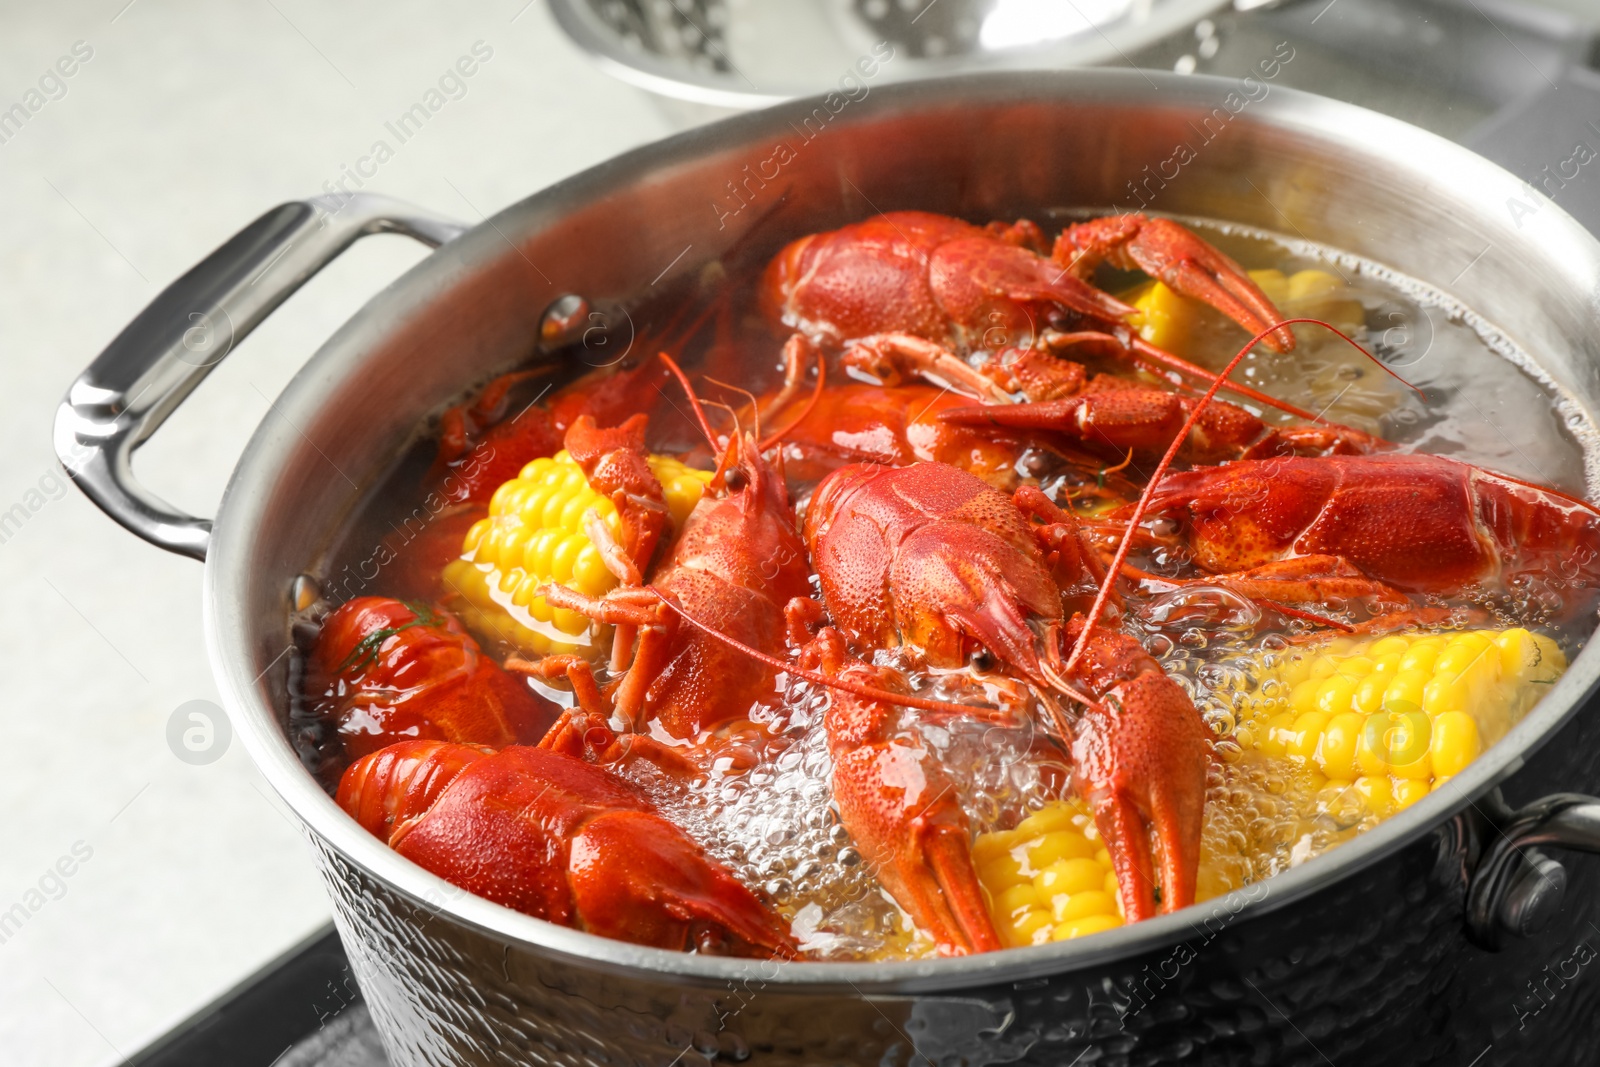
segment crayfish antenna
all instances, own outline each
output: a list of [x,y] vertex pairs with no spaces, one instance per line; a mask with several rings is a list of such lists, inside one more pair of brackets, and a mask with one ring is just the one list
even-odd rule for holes
[[960,715],[969,715],[976,711],[1002,711],[989,705],[963,704],[898,693],[812,671],[747,645],[688,614],[684,609],[658,590],[651,588],[651,592],[666,606],[695,628],[736,650],[773,668],[828,688],[848,692],[865,698],[917,709]]
[[[1125,563],[1134,538],[1158,486],[1205,409],[1241,361],[1261,340],[1280,328],[1300,323],[1320,326],[1332,332],[1421,396],[1426,396],[1420,389],[1400,376],[1338,328],[1322,320],[1313,318],[1294,318],[1281,321],[1259,332],[1244,345],[1214,379],[1202,398],[1196,403],[1154,470],[1129,517],[1117,550],[1097,593],[1080,634],[1060,673],[1068,677],[1078,663]],[[1313,416],[1314,421],[1327,421],[1318,416]]]
[[826,376],[826,360],[824,354],[818,349],[817,354],[817,381],[809,399],[798,415],[781,430],[759,441],[758,448],[764,451],[781,442],[783,438],[795,429],[808,418],[819,402],[825,386]]
[[666,351],[660,351],[658,355],[670,372],[679,382],[685,393],[700,429],[712,451],[718,451],[721,447],[707,417],[701,402],[684,372],[676,361]]
[[726,448],[721,445],[709,422],[702,404],[683,370],[669,354],[664,351],[657,354],[681,385],[689,401],[699,426],[712,452],[722,454],[710,484],[721,488],[728,468],[736,457],[738,434],[731,435]]
[[[749,402],[748,406],[753,418],[753,434],[758,440],[761,436],[761,412],[756,396],[748,389],[707,376],[705,381],[720,388],[736,393],[742,394]],[[728,409],[734,420],[736,426],[740,426],[740,419],[737,413],[730,406]]]

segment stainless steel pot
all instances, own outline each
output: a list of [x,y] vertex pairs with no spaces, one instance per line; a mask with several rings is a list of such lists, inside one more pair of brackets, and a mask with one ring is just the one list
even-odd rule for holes
[[[285,734],[291,582],[319,564],[338,530],[429,416],[470,384],[527,358],[545,307],[563,293],[615,299],[689,276],[736,248],[758,259],[792,236],[882,210],[912,206],[982,219],[1059,205],[1111,208],[1154,173],[1155,209],[1242,223],[1341,248],[1433,284],[1479,312],[1538,361],[1579,408],[1600,412],[1600,244],[1548,201],[1532,213],[1507,211],[1529,195],[1513,176],[1437,137],[1363,110],[1273,87],[1128,71],[988,75],[873,90],[869,100],[800,102],[699,130],[632,152],[532,196],[471,230],[376,197],[286,204],[262,217],[161,295],[74,384],[58,414],[55,444],[81,487],[115,519],[156,545],[206,561],[204,610],[212,662],[232,719],[260,768],[303,822],[367,999],[395,1064],[685,1063],[753,1057],[763,1063],[1040,1062],[1460,1062],[1537,1037],[1546,1063],[1561,1060],[1594,1034],[1573,1028],[1600,982],[1538,994],[1598,913],[1591,864],[1577,863],[1563,904],[1564,868],[1530,845],[1600,850],[1600,800],[1554,795],[1511,813],[1495,787],[1542,791],[1596,780],[1596,717],[1583,708],[1600,672],[1600,646],[1588,647],[1525,722],[1444,789],[1349,845],[1226,898],[1086,940],[961,959],[891,964],[750,963],[649,950],[547,924],[463,893],[395,855],[345,816],[303,768]],[[180,513],[137,486],[128,458],[219,359],[296,286],[360,235],[396,229],[442,247],[365,306],[314,356],[277,401],[240,461],[214,523]],[[1194,148],[1173,173],[1176,144]]]

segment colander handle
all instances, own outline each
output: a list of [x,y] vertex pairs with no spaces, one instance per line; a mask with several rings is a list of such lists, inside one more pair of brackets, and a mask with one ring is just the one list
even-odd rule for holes
[[213,523],[174,508],[140,484],[132,471],[131,457],[233,347],[304,283],[362,236],[401,232],[435,248],[465,231],[465,225],[386,197],[358,194],[284,203],[261,216],[170,285],[123,330],[72,385],[57,412],[53,434],[56,454],[77,486],[110,517],[140,537],[166,550],[204,561]]
[[1559,862],[1544,855],[1540,848],[1553,847],[1600,854],[1600,798],[1563,792],[1545,797],[1511,813],[1498,826],[1492,841],[1488,842],[1468,884],[1467,905],[1468,930],[1475,941],[1487,948],[1498,948],[1507,936],[1526,937],[1538,931],[1559,911],[1566,888],[1566,870]]

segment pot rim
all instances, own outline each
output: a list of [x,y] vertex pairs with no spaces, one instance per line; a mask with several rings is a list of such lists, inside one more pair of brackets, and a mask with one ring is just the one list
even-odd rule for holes
[[[1444,787],[1353,840],[1272,878],[1173,913],[1083,939],[971,956],[900,962],[778,962],[699,956],[616,941],[540,920],[467,893],[402,858],[348,817],[304,768],[283,731],[263,679],[276,663],[254,675],[249,621],[239,609],[257,514],[295,437],[287,415],[258,426],[231,477],[218,512],[204,579],[203,612],[209,658],[229,716],[260,771],[311,832],[351,863],[425,909],[540,953],[619,973],[640,972],[711,984],[751,979],[788,986],[873,993],[933,991],[1018,981],[1096,966],[1203,936],[1202,921],[1225,913],[1227,922],[1286,906],[1358,872],[1457,817],[1521,765],[1573,715],[1600,679],[1600,643],[1587,643],[1552,690],[1509,734]],[[991,72],[879,87],[849,121],[876,120],[888,112],[977,103],[1106,100],[1121,104],[1181,106],[1212,102],[1237,81],[1132,70],[1076,70],[1057,72]],[[1238,118],[1292,130],[1349,150],[1403,158],[1415,172],[1444,173],[1496,202],[1520,193],[1521,182],[1494,164],[1436,135],[1366,109],[1277,87]],[[818,97],[735,117],[635,149],[561,181],[503,210],[445,247],[467,252],[510,254],[498,223],[529,212],[547,220],[651,173],[732,145],[752,143],[816,106]],[[280,414],[314,410],[329,384],[361,362],[349,354],[370,351],[377,340],[404,331],[415,310],[454,275],[466,273],[458,258],[438,252],[421,261],[352,316],[297,373],[275,405]],[[1600,277],[1600,243],[1568,215],[1548,203],[1528,224],[1521,240],[1542,242]]]

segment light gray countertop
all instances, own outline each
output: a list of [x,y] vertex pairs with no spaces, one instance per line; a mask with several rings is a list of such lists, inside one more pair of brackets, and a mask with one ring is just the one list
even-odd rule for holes
[[[21,505],[26,519],[0,526],[0,709],[8,756],[0,793],[0,1058],[12,1067],[106,1065],[133,1053],[328,919],[329,909],[302,839],[236,742],[209,766],[182,763],[167,746],[167,719],[185,701],[217,698],[201,641],[199,564],[159,552],[116,527],[61,478],[49,445],[52,413],[72,379],[159,290],[269,206],[319,192],[386,139],[395,153],[364,186],[473,221],[563,176],[672,129],[648,97],[601,74],[555,31],[543,3],[514,0],[455,5],[277,0],[224,5],[185,0],[66,0],[44,5],[0,4],[0,112],[19,102],[62,57],[93,52],[66,79],[45,81],[40,108],[0,144],[0,514]],[[404,237],[365,241],[288,302],[216,372],[139,457],[140,476],[167,500],[208,515],[248,435],[300,363],[374,292],[426,253]],[[478,42],[493,53],[417,135],[400,145],[385,129]]]

